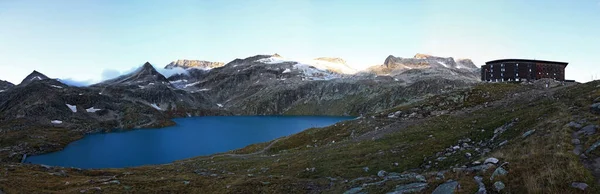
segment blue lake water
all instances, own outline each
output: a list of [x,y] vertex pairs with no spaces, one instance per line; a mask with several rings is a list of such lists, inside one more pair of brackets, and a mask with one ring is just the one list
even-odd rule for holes
[[60,151],[46,154],[27,157],[26,162],[56,166],[86,168],[117,168],[169,163],[178,160],[198,156],[224,152],[244,147],[251,144],[269,141],[281,137],[297,133],[309,128],[329,126],[340,121],[351,119],[351,117],[294,116],[215,116],[213,117],[198,117],[174,119],[176,126],[157,129],[144,129],[120,132],[102,133],[87,135],[83,139],[73,142]]

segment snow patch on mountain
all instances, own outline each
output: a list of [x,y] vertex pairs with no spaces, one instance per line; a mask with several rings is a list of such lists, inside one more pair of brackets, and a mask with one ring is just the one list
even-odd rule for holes
[[97,109],[93,107],[89,107],[91,108],[86,109],[86,112],[90,113],[94,113],[101,110],[102,109]]
[[66,104],[67,107],[74,113],[78,112],[77,111],[77,106],[76,105]]
[[52,120],[51,123],[54,124],[62,124],[63,122],[64,121],[56,120]]
[[162,111],[162,110],[157,104],[153,103],[154,104],[150,104],[150,106],[160,111]]

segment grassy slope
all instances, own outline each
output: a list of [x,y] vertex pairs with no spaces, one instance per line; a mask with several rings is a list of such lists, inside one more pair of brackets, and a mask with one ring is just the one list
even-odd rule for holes
[[[573,148],[570,142],[571,130],[563,125],[576,118],[590,118],[591,123],[598,123],[596,117],[588,112],[587,108],[593,99],[600,95],[596,88],[599,83],[594,82],[557,90],[555,94],[541,92],[528,95],[529,87],[511,84],[484,84],[467,91],[438,96],[413,104],[399,107],[366,118],[342,122],[330,127],[310,129],[295,135],[270,142],[252,145],[229,153],[246,154],[262,150],[271,145],[264,153],[252,155],[217,155],[188,159],[168,165],[108,170],[46,169],[35,165],[3,164],[0,169],[0,188],[6,192],[74,192],[99,186],[105,192],[217,193],[257,193],[262,192],[295,193],[320,192],[339,193],[360,185],[365,181],[351,181],[359,177],[375,178],[376,171],[383,170],[390,172],[434,172],[466,164],[492,156],[507,162],[508,175],[500,178],[507,186],[506,191],[513,193],[576,193],[569,185],[574,181],[586,182],[593,186],[589,192],[599,192],[592,175],[583,166],[578,157],[570,152]],[[477,141],[492,138],[493,130],[518,118],[518,122],[499,137],[497,141],[510,140],[507,145],[493,150],[491,154],[468,159],[461,154],[454,155],[427,170],[422,166],[437,153],[467,137]],[[459,180],[461,186],[460,193],[474,193],[477,187],[473,181],[475,174],[455,173],[451,171],[445,174],[447,179]],[[426,115],[428,111],[447,110],[450,114],[405,120],[387,118],[388,113],[398,111],[409,112],[418,109],[419,114]],[[368,191],[376,193],[391,191],[399,182],[391,181],[377,187],[366,187]],[[431,192],[437,184],[445,181],[427,177],[431,185],[426,192]],[[114,176],[121,184],[102,184],[106,178]],[[67,171],[68,177],[47,174],[61,170]],[[526,138],[520,137],[523,133],[536,128],[536,133]],[[586,148],[599,138],[594,136],[584,141]],[[489,190],[493,183],[486,178],[485,183]],[[492,171],[488,171],[480,175],[488,178]],[[183,181],[190,181],[188,186]],[[511,97],[508,101],[501,99]],[[487,102],[489,107],[482,106]]]

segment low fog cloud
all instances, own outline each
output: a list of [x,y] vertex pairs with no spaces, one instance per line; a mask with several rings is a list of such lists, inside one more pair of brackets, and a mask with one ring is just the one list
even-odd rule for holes
[[62,83],[70,86],[81,87],[89,86],[97,82],[94,81],[92,80],[86,80],[82,81],[78,80],[75,80],[71,78],[67,78],[65,79],[58,79],[58,81],[60,81]]
[[180,67],[177,67],[170,69],[157,68],[155,67],[156,70],[164,76],[168,78],[174,75],[181,74],[187,74],[188,72],[184,69]]
[[[59,79],[64,84],[71,86],[81,87],[88,86],[108,80],[117,78],[121,76],[126,75],[137,72],[142,66],[140,66],[129,69],[130,70],[121,71],[114,69],[104,69],[101,73],[100,80],[84,80],[86,81],[75,80],[71,78]],[[167,69],[154,67],[159,73],[168,78],[174,75],[181,74],[187,74],[188,72],[184,69],[180,67],[176,67],[171,69]]]

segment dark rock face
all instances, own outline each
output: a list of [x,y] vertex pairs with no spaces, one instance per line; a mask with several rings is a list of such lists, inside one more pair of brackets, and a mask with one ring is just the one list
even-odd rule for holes
[[11,83],[7,81],[1,80],[0,81],[0,91],[5,91],[9,89],[10,88],[14,87],[14,84]]
[[392,107],[426,94],[433,94],[469,86],[470,82],[461,80],[441,79],[424,79],[408,83],[391,79],[375,79],[369,76],[345,76],[334,72],[307,67],[303,69],[298,68],[295,62],[267,63],[262,60],[272,57],[268,55],[260,55],[243,59],[237,59],[220,68],[216,68],[203,74],[193,83],[188,82],[187,87],[181,88],[190,92],[206,94],[216,103],[222,105],[236,114],[253,115],[285,114],[296,115],[312,115],[316,114],[329,115],[358,115]]
[[27,84],[32,82],[37,81],[49,79],[51,79],[47,77],[47,76],[39,72],[34,70],[31,74],[29,74],[25,79],[24,78],[20,84],[21,85]]

